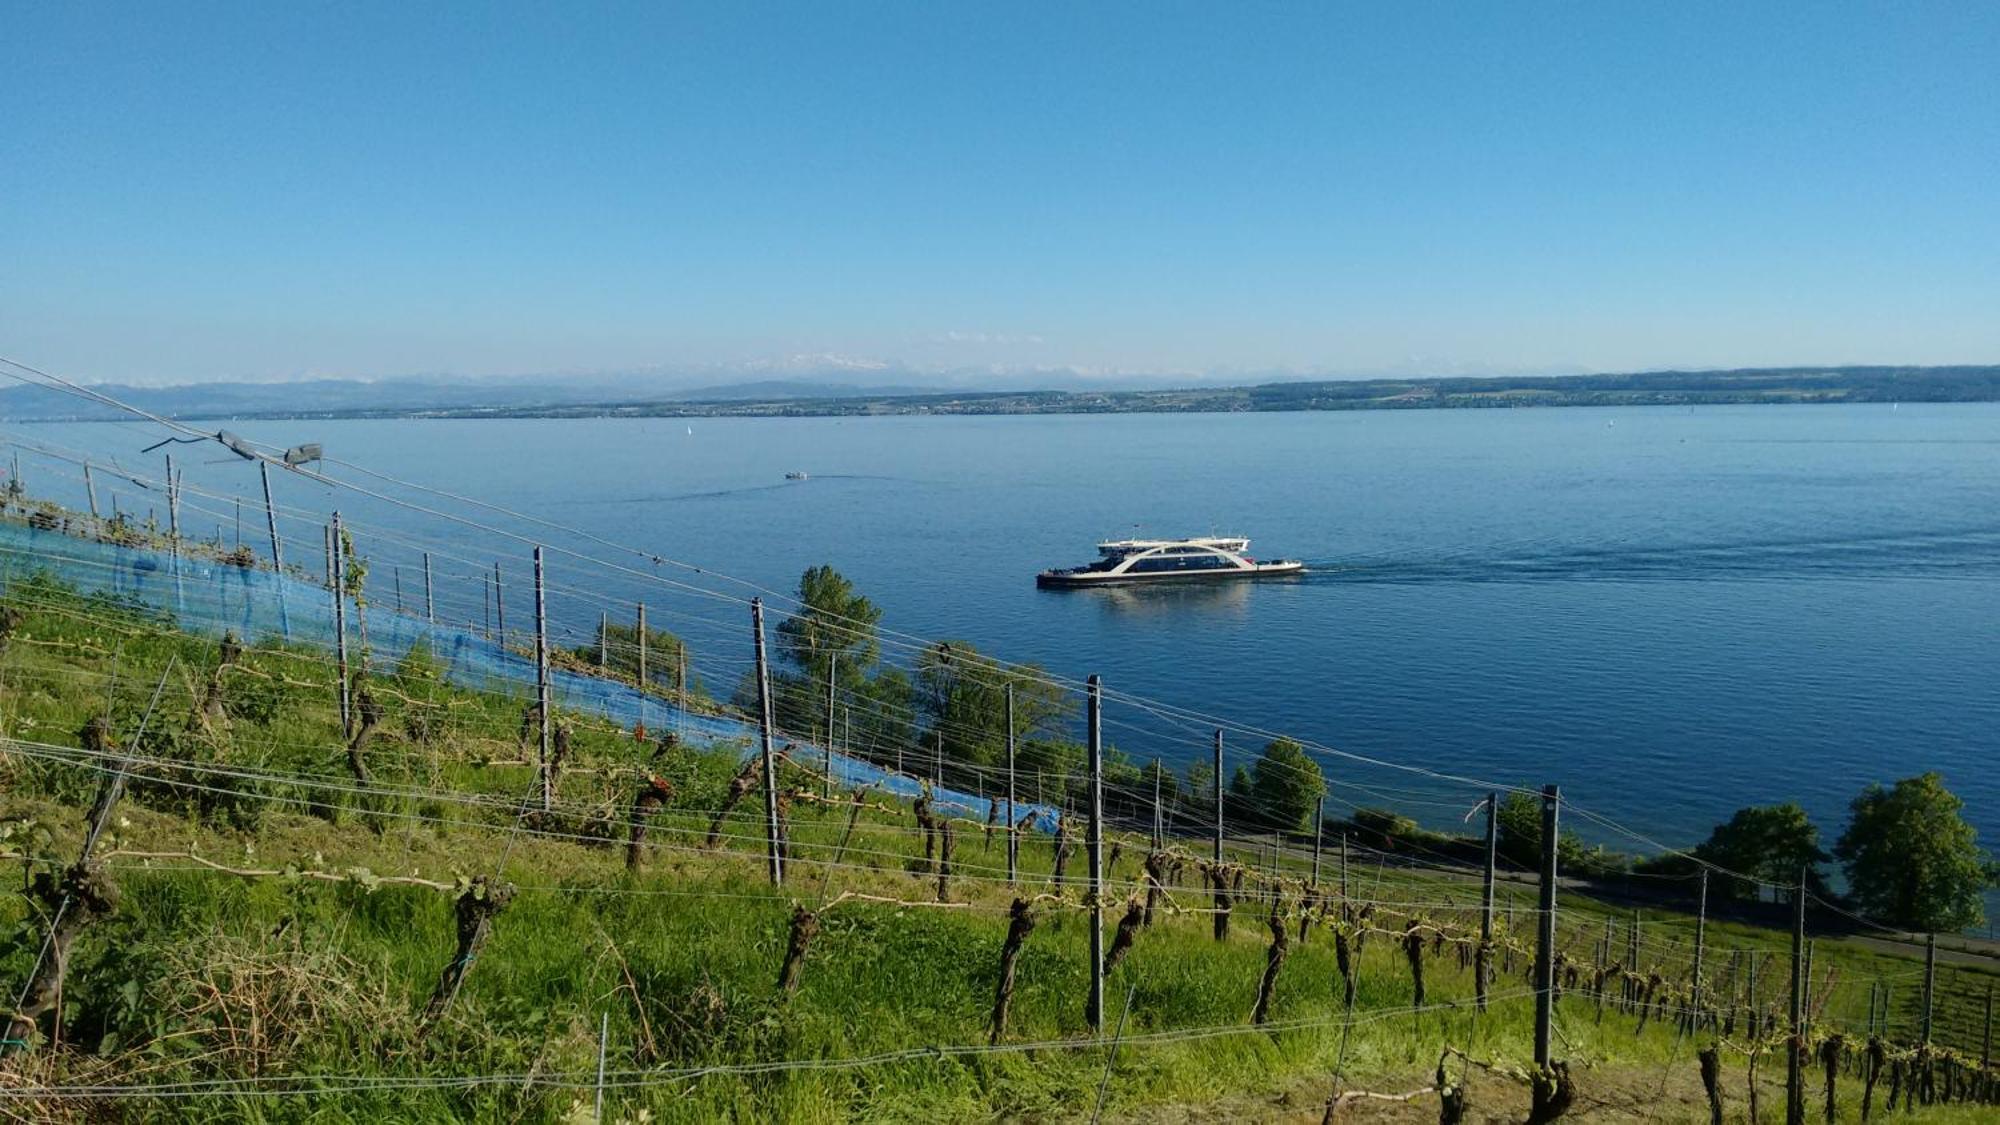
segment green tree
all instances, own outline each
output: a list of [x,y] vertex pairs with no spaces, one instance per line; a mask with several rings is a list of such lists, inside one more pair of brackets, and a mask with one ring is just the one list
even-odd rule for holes
[[829,566],[821,565],[804,570],[798,585],[799,608],[778,626],[779,646],[784,659],[814,682],[824,684],[828,663],[836,657],[860,675],[871,671],[879,661],[878,627],[883,612],[866,597],[858,593],[851,582]]
[[[880,609],[830,566],[815,566],[803,572],[797,590],[799,608],[778,625],[773,667],[770,672],[774,722],[787,738],[812,740],[825,737],[830,716],[844,746],[880,761],[893,760],[897,747],[909,747],[914,731],[909,715],[914,693],[908,676],[895,668],[878,669]],[[754,672],[747,670],[732,699],[737,706],[754,714],[757,706],[757,685]],[[830,667],[835,671],[834,715],[828,716],[827,674]]]
[[1788,802],[1782,805],[1743,808],[1713,830],[1708,840],[1694,848],[1694,855],[1701,861],[1751,878],[1728,875],[1710,879],[1710,892],[1722,898],[1757,899],[1760,882],[1787,888],[1796,886],[1803,868],[1806,872],[1808,888],[1823,897],[1827,892],[1819,867],[1831,858],[1820,846],[1818,830],[1799,806]]
[[[1538,870],[1541,862],[1543,798],[1531,792],[1518,789],[1504,795],[1498,809],[1498,849],[1501,856],[1527,870]],[[1559,828],[1557,855],[1559,873],[1564,875],[1601,876],[1625,869],[1630,859],[1599,847],[1586,848],[1580,840]]]
[[1899,781],[1890,790],[1872,784],[1852,801],[1850,823],[1834,848],[1847,876],[1851,897],[1862,912],[1887,923],[1922,932],[1955,932],[1983,925],[1982,893],[2000,882],[2000,866],[1978,845],[1975,830],[1959,815],[1964,803],[1947,789],[1940,774],[1929,772]]
[[964,763],[989,769],[1003,766],[1007,733],[1007,691],[1011,685],[1014,699],[1014,731],[1017,740],[1060,735],[1064,723],[1074,712],[1074,703],[1068,693],[1049,681],[1044,671],[1035,665],[1007,665],[986,656],[964,641],[930,644],[919,657],[916,678],[917,699],[932,723],[926,745],[942,745],[947,762]]
[[1254,764],[1250,779],[1250,793],[1255,811],[1264,826],[1287,832],[1299,830],[1306,826],[1314,809],[1326,792],[1326,784],[1319,766],[1296,740],[1281,737],[1270,742]]

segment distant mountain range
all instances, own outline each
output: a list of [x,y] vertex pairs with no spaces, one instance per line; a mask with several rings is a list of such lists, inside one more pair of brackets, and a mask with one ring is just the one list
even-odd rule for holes
[[[1186,385],[1134,389],[1131,377],[1108,383],[1073,372],[1022,372],[1004,377],[1016,388],[967,389],[968,373],[934,373],[927,385],[917,373],[870,368],[876,377],[915,376],[913,383],[849,384],[814,378],[772,378],[714,385],[676,386],[667,375],[494,378],[418,377],[371,381],[327,379],[272,383],[210,383],[165,387],[99,384],[93,390],[160,415],[189,419],[312,417],[585,417],[1204,412],[1743,403],[2000,401],[2000,365],[1940,367],[1841,366],[1575,375],[1361,379],[1301,379],[1236,386]],[[0,421],[107,420],[126,416],[116,409],[43,386],[19,386],[0,390]]]

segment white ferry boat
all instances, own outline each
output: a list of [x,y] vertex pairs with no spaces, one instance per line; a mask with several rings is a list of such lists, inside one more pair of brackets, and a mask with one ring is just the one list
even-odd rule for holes
[[1071,588],[1160,581],[1241,579],[1294,575],[1304,572],[1303,561],[1287,559],[1258,561],[1248,555],[1249,539],[1237,537],[1210,538],[1117,540],[1098,543],[1099,560],[1081,567],[1045,570],[1036,577],[1039,588]]

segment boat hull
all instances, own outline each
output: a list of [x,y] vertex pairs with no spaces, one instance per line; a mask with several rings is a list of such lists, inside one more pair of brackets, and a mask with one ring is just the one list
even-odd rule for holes
[[1294,560],[1283,560],[1257,564],[1249,568],[1216,569],[1117,574],[1106,572],[1076,572],[1046,571],[1037,575],[1036,583],[1039,588],[1070,589],[1164,583],[1238,581],[1295,576],[1305,572],[1304,562]]

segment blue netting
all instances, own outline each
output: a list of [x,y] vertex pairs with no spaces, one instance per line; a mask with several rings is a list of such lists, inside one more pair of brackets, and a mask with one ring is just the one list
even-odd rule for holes
[[[335,615],[330,591],[316,580],[145,547],[129,547],[5,520],[0,529],[0,591],[32,573],[45,573],[85,593],[103,593],[172,614],[182,630],[210,635],[233,631],[245,639],[273,638],[332,651],[335,646]],[[531,697],[537,678],[533,657],[504,648],[474,631],[375,608],[368,614],[368,646],[375,661],[398,661],[419,643],[427,645],[451,682],[470,689]],[[735,744],[740,753],[750,753],[758,729],[738,718],[697,713],[622,683],[558,668],[550,674],[556,706],[597,715],[621,726],[674,731],[687,742],[714,748]],[[872,787],[912,799],[923,791],[923,781],[837,752],[830,757],[835,783],[853,788]],[[941,808],[983,820],[995,814],[989,798],[938,788],[934,799]],[[1053,833],[1057,812],[1052,806],[1016,802],[1022,826]],[[822,748],[799,742],[794,754],[817,769],[827,760]],[[351,599],[345,608],[350,646],[358,646],[358,615]]]

